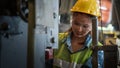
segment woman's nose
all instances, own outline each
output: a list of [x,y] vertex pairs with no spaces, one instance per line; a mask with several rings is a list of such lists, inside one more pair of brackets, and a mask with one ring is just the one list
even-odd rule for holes
[[80,25],[78,29],[80,33],[82,30],[83,32],[83,29]]

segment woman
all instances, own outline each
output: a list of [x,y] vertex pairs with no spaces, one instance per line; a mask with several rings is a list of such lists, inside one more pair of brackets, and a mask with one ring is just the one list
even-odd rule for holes
[[[53,62],[54,68],[92,68],[91,57],[92,59],[92,40],[91,36],[92,26],[92,21],[93,17],[97,16],[98,17],[100,13],[98,13],[98,6],[96,0],[78,0],[74,6],[73,7],[71,11],[72,13],[72,25],[71,27],[68,31],[64,33],[60,33],[59,36],[59,45],[58,49],[55,49],[54,52],[54,60]],[[101,60],[103,58],[103,54],[102,51],[98,53],[99,58],[97,59]],[[102,68],[102,62],[104,61],[98,61],[99,64],[98,65],[99,68]],[[98,45],[98,46],[102,46],[99,42]]]

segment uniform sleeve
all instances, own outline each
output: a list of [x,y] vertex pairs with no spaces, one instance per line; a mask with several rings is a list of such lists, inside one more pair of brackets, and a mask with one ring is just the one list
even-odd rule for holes
[[[98,68],[104,68],[103,65],[104,58],[104,54],[103,51],[98,51]],[[83,68],[92,68],[92,57],[90,57],[87,61],[82,67]]]
[[[98,53],[98,68],[105,68],[103,67],[104,65],[103,66],[104,59],[104,51],[103,50],[99,50]],[[98,42],[98,46],[104,46],[99,42]]]
[[92,57],[90,57],[87,61],[81,68],[92,68],[92,63],[91,60],[92,62]]
[[104,53],[102,49],[101,51],[98,51],[98,68],[103,68],[104,57]]
[[[103,66],[104,58],[104,52],[105,51],[102,50],[98,51],[98,68],[105,68],[103,67],[104,65]],[[83,66],[82,68],[92,68],[92,55]],[[98,46],[103,46],[99,41]]]

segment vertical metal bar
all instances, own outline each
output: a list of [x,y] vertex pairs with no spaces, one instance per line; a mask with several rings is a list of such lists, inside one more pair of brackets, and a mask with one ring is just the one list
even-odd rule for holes
[[[94,17],[92,21],[92,42],[93,48],[98,45],[98,27],[97,29],[98,25],[98,21],[97,17]],[[94,53],[92,60],[92,64],[93,68],[98,68],[98,64],[97,55],[97,51],[93,49],[93,55]]]
[[35,0],[29,0],[28,3],[29,8],[28,6],[29,10],[28,21],[28,41],[27,54],[27,68],[34,68],[34,35],[35,21]]
[[98,21],[96,17],[92,20],[92,42],[93,46],[99,45],[98,44]]
[[98,64],[97,57],[98,59],[97,52],[99,51],[95,50],[94,50],[92,58],[92,68],[98,68]]
[[0,68],[1,68],[1,51],[2,45],[1,34],[0,36]]

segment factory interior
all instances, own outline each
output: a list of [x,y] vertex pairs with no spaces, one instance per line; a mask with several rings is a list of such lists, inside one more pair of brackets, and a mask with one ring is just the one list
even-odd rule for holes
[[[70,28],[71,24],[71,12],[70,10],[72,7],[78,0],[0,0],[0,68],[52,68],[47,65],[46,66],[46,61],[53,58],[53,49],[57,49],[59,43],[58,39],[58,34],[66,31]],[[93,50],[94,55],[93,59],[93,68],[97,68],[96,61],[97,61],[96,56],[96,54],[98,50],[102,50],[105,52],[104,55],[104,68],[120,68],[120,0],[97,0],[99,3],[100,7],[101,17],[99,22],[97,22],[98,26],[94,27],[93,32],[95,39],[92,40],[97,40],[104,45],[102,46],[104,47],[98,48],[96,47],[94,51]]]

